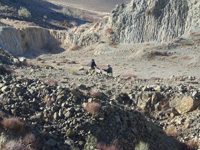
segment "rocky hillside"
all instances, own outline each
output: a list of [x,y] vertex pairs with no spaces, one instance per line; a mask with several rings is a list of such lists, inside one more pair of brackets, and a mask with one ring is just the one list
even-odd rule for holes
[[[182,38],[188,38],[198,36],[200,31],[199,13],[200,5],[199,1],[195,0],[175,1],[171,0],[167,1],[163,0],[152,1],[146,0],[142,1],[132,0],[129,4],[125,5],[117,5],[113,11],[110,17],[96,22],[91,24],[85,24],[79,27],[76,27],[69,30],[61,30],[63,31],[45,29],[38,27],[26,27],[17,29],[10,27],[2,27],[0,35],[0,43],[1,47],[15,54],[22,54],[28,51],[41,51],[45,49],[47,50],[63,48],[69,48],[75,46],[79,46],[83,47],[101,43],[107,43],[112,45],[112,43],[139,43],[152,41],[163,42],[168,42],[179,37],[178,41]],[[198,39],[193,39],[197,40],[198,43]]]
[[178,37],[184,36],[188,36],[191,32],[200,32],[200,19],[199,21],[200,15],[199,13],[200,9],[200,2],[197,0],[176,0],[178,1],[170,0],[133,0],[127,5],[119,5],[113,10],[108,22],[108,26],[113,30],[112,40],[117,42],[128,43],[132,42],[136,43],[140,43],[148,41],[170,41]]
[[[2,150],[7,150],[19,148],[31,150],[42,149],[47,150],[51,149],[58,150],[91,150],[95,149],[136,150],[144,149],[154,150],[158,149],[167,150],[179,150],[186,149],[191,150],[186,145],[179,142],[173,137],[168,135],[163,130],[168,127],[168,121],[161,124],[153,124],[159,120],[166,120],[170,112],[173,114],[172,118],[178,115],[179,113],[184,114],[189,111],[196,109],[199,98],[199,93],[197,87],[193,83],[199,83],[199,80],[194,78],[173,78],[170,80],[162,80],[158,79],[152,80],[143,80],[131,78],[116,77],[116,78],[92,72],[79,78],[71,79],[66,82],[56,82],[60,78],[42,78],[34,75],[33,69],[38,69],[43,71],[47,70],[51,70],[58,75],[60,71],[53,68],[29,65],[12,56],[8,57],[1,53],[4,58],[8,58],[13,65],[12,68],[18,69],[23,68],[33,74],[28,78],[15,74],[0,75],[0,118],[1,122],[0,129],[0,143]],[[166,102],[172,102],[174,96],[188,95],[192,94],[187,108],[178,106],[174,108],[175,105],[169,106]],[[184,134],[187,138],[185,141],[189,140],[190,135],[199,132],[197,129],[189,135]],[[158,119],[155,119],[148,114],[156,112]],[[188,84],[180,84],[183,80],[188,81]],[[174,84],[169,84],[175,80]]]

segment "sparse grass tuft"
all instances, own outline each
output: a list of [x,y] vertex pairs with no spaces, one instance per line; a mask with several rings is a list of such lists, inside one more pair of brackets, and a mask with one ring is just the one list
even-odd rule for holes
[[12,118],[3,118],[3,120],[1,122],[3,126],[4,129],[14,133],[18,133],[23,131],[24,127],[24,123],[19,120],[19,119],[15,117],[10,117]]
[[97,114],[99,111],[101,107],[101,104],[94,102],[91,102],[87,103],[87,104],[85,108],[85,111],[88,113],[93,114]]

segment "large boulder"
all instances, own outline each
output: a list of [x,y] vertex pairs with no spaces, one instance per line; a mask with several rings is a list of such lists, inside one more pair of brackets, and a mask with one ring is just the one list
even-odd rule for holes
[[176,107],[174,108],[179,112],[177,113],[184,114],[188,112],[192,111],[197,108],[198,105],[199,107],[200,103],[200,100],[193,98],[189,96],[182,96],[184,97],[180,97],[176,98],[170,102],[170,106],[172,107]]

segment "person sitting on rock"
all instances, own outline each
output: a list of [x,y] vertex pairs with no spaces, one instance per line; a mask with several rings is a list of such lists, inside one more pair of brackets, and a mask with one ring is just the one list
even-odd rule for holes
[[102,69],[107,72],[108,75],[112,76],[113,75],[112,66],[111,68],[110,64],[106,65],[109,67],[106,69]]

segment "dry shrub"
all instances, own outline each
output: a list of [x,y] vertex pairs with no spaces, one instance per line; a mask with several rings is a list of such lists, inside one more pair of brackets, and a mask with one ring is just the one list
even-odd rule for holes
[[151,8],[146,10],[145,15],[148,16],[149,16],[152,10],[156,8],[155,6]]
[[113,140],[115,141],[111,142],[111,144],[107,145],[103,143],[97,143],[96,148],[102,150],[121,150],[121,149],[118,145],[118,144],[117,140]]
[[145,13],[146,17],[147,16],[150,14],[151,10],[152,9],[148,9]]
[[198,139],[192,139],[194,140],[190,140],[187,144],[190,148],[196,148],[197,150],[199,141]]
[[107,28],[109,29],[106,29],[105,33],[106,31],[106,34],[113,34],[113,29],[111,28]]
[[9,102],[9,98],[7,97],[3,97],[5,98],[0,98],[0,102],[1,104],[5,104]]
[[190,36],[194,36],[195,34],[195,32],[191,32],[190,35]]
[[166,43],[161,43],[162,46],[166,46]]
[[54,101],[55,100],[48,95],[47,95],[43,98],[43,102],[47,104],[45,105],[49,106],[47,107],[51,106],[51,105]]
[[11,55],[11,53],[9,51],[5,50],[0,50],[0,54],[4,55],[5,56],[10,57]]
[[18,132],[22,132],[24,128],[24,123],[19,120],[19,119],[15,117],[10,117],[12,118],[3,118],[3,120],[1,122],[3,126],[4,129],[9,131],[17,133]]
[[186,41],[184,41],[183,44],[185,46],[190,46],[192,44]]
[[197,33],[194,32],[190,33],[190,36],[194,37],[195,36],[200,36],[200,33]]
[[105,41],[101,41],[103,40],[99,41],[99,44],[101,44],[105,43]]
[[125,74],[123,74],[122,77],[130,77],[137,78],[137,75],[129,73]]
[[167,52],[159,52],[158,56],[159,55],[164,56],[168,56]]
[[160,52],[155,49],[156,50],[152,50],[149,54],[150,58],[152,56],[158,55],[156,56],[168,56],[167,52]]
[[178,132],[176,128],[172,126],[166,129],[168,130],[165,130],[166,134],[169,136],[177,137],[179,133]]
[[180,58],[184,60],[186,60],[190,58],[188,56],[184,56]]
[[161,110],[164,111],[169,108],[169,100],[168,99],[163,101],[161,102],[163,103],[160,103]]
[[176,144],[178,148],[178,150],[194,150],[191,148],[186,144],[176,140]]
[[75,46],[72,46],[70,50],[73,51],[79,50],[81,48],[77,45],[73,45]]
[[90,95],[95,98],[98,98],[102,96],[102,93],[96,88],[92,88],[90,91]]
[[117,48],[117,43],[112,41],[110,41],[109,44],[110,45],[114,48]]
[[49,78],[44,81],[47,85],[48,85],[52,87],[55,87],[57,85],[57,81],[56,80],[52,78]]
[[144,46],[152,46],[150,45],[152,44],[148,43]]
[[17,141],[12,140],[10,141],[9,141],[4,144],[3,143],[2,150],[31,150],[31,149],[25,146],[19,142]]
[[94,49],[95,48],[91,48],[87,51],[93,51]]
[[196,39],[195,42],[196,44],[200,44],[200,39]]
[[177,58],[177,56],[171,56],[171,59],[173,59]]
[[85,111],[88,113],[93,114],[97,114],[99,111],[101,107],[101,104],[94,102],[91,102],[87,103],[87,104],[85,108]]
[[177,40],[174,40],[173,42],[179,45],[181,43]]
[[22,141],[24,145],[26,145],[32,148],[36,148],[37,146],[36,145],[36,141],[35,134],[34,136],[31,132],[30,134],[28,134],[24,137]]

